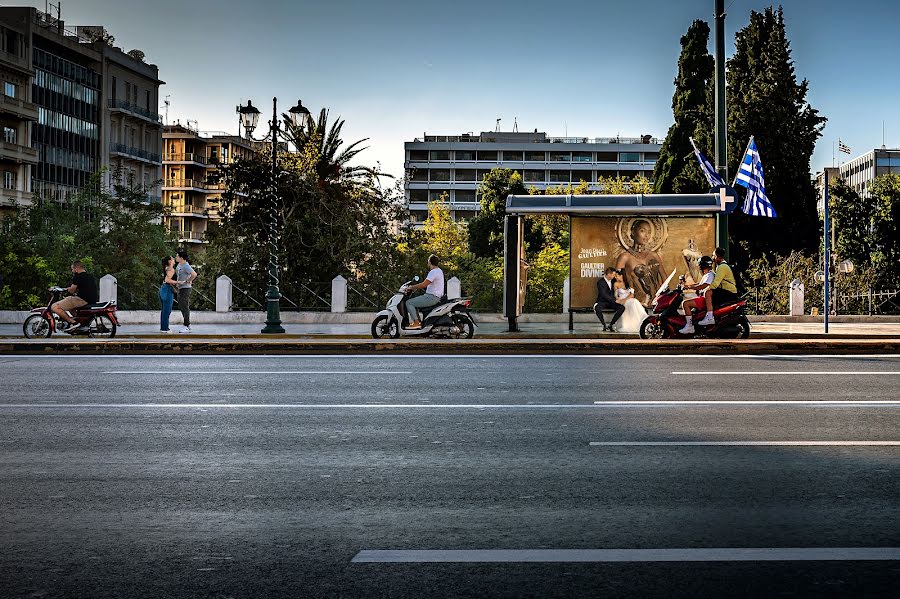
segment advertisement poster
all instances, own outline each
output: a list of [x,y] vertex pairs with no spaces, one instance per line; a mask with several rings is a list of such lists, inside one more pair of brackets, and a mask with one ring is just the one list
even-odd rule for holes
[[697,264],[701,255],[712,255],[715,247],[715,217],[659,217],[631,216],[627,217],[571,217],[571,307],[575,309],[592,307],[597,298],[597,283],[608,266],[623,270],[626,285],[634,289],[635,298],[646,307],[651,303],[657,290],[674,269],[680,274],[690,275],[695,281],[701,277]]

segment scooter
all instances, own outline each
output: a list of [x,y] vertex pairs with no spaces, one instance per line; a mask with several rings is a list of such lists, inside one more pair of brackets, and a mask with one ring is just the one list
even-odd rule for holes
[[386,309],[379,312],[372,323],[371,328],[372,338],[379,339],[390,337],[395,339],[402,336],[419,337],[427,337],[472,338],[476,324],[468,309],[472,303],[468,297],[449,300],[443,297],[441,302],[431,307],[418,309],[422,314],[422,328],[409,328],[410,321],[406,304],[411,292],[409,286],[420,280],[418,276],[400,286],[398,292],[391,297],[387,304]]
[[[71,315],[80,326],[87,325],[83,331],[78,331],[79,334],[85,334],[93,338],[111,338],[115,336],[118,324],[116,316],[117,306],[115,301],[107,301],[84,306],[75,310]],[[50,298],[46,307],[33,308],[23,324],[23,332],[26,338],[51,337],[54,332],[67,330],[70,325],[51,311],[50,306],[61,299],[67,289],[60,287],[51,287],[50,292]]]
[[669,285],[676,272],[674,269],[658,291],[652,304],[652,312],[642,323],[640,329],[640,338],[645,339],[678,338],[711,337],[716,338],[734,338],[747,339],[750,334],[750,324],[746,314],[746,302],[742,300],[716,308],[713,312],[715,324],[703,326],[698,323],[707,310],[698,313],[694,322],[695,333],[686,334],[679,332],[686,325],[686,319],[681,308],[684,296],[684,276],[680,276],[678,285],[670,291]]

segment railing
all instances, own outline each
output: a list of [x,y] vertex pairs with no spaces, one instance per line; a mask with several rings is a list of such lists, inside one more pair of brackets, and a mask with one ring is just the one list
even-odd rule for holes
[[550,137],[522,136],[522,139],[508,140],[500,133],[496,141],[488,135],[484,140],[479,136],[433,136],[427,135],[422,138],[414,138],[413,142],[458,143],[504,143],[559,143],[582,144],[641,144],[662,145],[663,139],[646,136],[635,138],[617,137],[600,137],[596,138],[582,137]]
[[123,100],[113,98],[108,100],[108,107],[114,109],[121,109],[143,117],[154,122],[161,123],[161,118],[159,114],[133,103]]
[[157,163],[161,163],[161,158],[159,154],[146,151],[142,149],[133,147],[118,143],[110,143],[110,151],[134,157],[137,157]]
[[200,164],[207,165],[208,161],[206,157],[202,155],[193,153],[168,153],[164,155],[164,160],[168,162],[192,162]]
[[204,190],[208,189],[208,184],[199,180],[189,179],[166,179],[163,184],[164,187],[185,188],[192,188]]
[[171,208],[173,213],[183,213],[187,214],[207,216],[207,210],[203,208],[190,204],[182,203],[172,203]]
[[205,240],[206,231],[197,231],[190,229],[182,229],[180,230],[171,230],[170,233],[177,236],[179,240],[198,240],[202,241]]
[[37,159],[38,157],[38,150],[36,149],[3,140],[0,143],[0,150],[15,154],[20,154],[26,157]]
[[838,294],[835,309],[841,314],[858,314],[865,313],[871,315],[895,314],[900,313],[900,290],[889,290],[875,291],[870,287],[864,292]]
[[388,299],[397,291],[379,283],[370,283],[366,284],[356,282],[347,284],[347,311],[364,311],[368,312],[381,310],[386,306]]

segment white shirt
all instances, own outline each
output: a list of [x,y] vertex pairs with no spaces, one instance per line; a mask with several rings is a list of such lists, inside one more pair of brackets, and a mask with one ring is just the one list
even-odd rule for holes
[[[713,281],[715,277],[714,272],[710,271],[702,276],[698,284],[701,285],[705,284],[710,285]],[[700,293],[705,293],[705,289]]]
[[444,276],[443,271],[439,268],[433,268],[425,278],[430,282],[425,291],[426,293],[431,294],[439,298],[444,295]]

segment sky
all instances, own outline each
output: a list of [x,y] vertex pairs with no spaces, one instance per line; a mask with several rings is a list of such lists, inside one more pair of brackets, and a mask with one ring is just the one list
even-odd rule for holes
[[[400,177],[403,173],[403,142],[427,134],[449,135],[494,130],[497,117],[503,130],[511,130],[515,118],[520,131],[542,130],[553,136],[664,136],[672,120],[671,102],[681,37],[695,18],[711,22],[714,0],[571,0],[565,3],[529,0],[380,1],[342,0],[154,0],[65,0],[61,15],[68,25],[104,25],[124,50],[141,49],[161,73],[160,113],[164,97],[169,96],[169,122],[196,120],[201,130],[237,131],[236,105],[250,99],[268,116],[275,95],[282,113],[300,99],[315,114],[326,106],[332,119],[345,118],[342,138],[348,142],[369,138],[359,161]],[[882,123],[887,147],[900,147],[900,65],[895,48],[900,0],[783,0],[785,16],[798,78],[810,80],[809,103],[829,119],[810,165],[814,172],[848,157],[833,150],[838,138],[851,147],[854,157],[882,145]],[[727,0],[726,53],[733,53],[734,33],[747,24],[751,10],[760,11],[774,2],[757,0]],[[8,4],[33,5],[44,11],[44,2]]]

